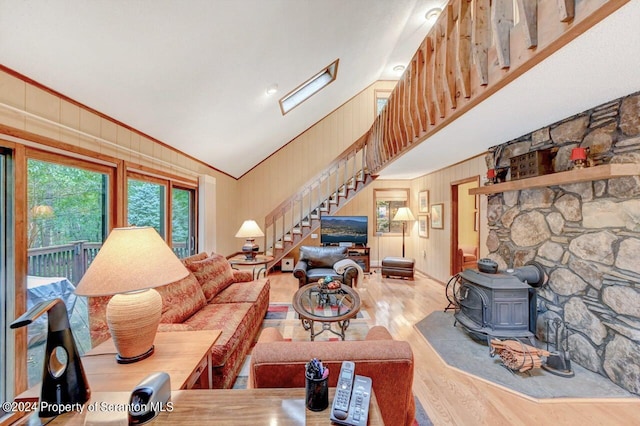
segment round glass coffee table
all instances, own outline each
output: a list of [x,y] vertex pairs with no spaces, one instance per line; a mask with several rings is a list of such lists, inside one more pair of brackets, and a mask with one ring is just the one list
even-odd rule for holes
[[[313,283],[301,287],[294,295],[292,303],[294,309],[300,317],[304,329],[310,331],[311,342],[315,337],[327,331],[339,336],[345,341],[345,332],[348,328],[350,319],[355,317],[360,309],[361,305],[360,297],[354,289],[343,284],[337,289],[331,290],[319,287],[317,283]],[[319,322],[322,326],[319,332],[315,333],[314,322]],[[337,324],[338,332],[331,327],[333,323]]]

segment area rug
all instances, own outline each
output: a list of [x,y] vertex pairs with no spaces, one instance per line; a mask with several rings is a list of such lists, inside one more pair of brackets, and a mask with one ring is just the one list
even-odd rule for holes
[[[267,313],[263,322],[262,328],[271,327],[276,327],[283,335],[284,339],[295,341],[309,341],[309,331],[304,330],[296,313],[291,304],[270,304]],[[356,318],[351,320],[348,328],[346,332],[346,340],[363,340],[369,329],[373,324],[367,312],[361,310]],[[413,426],[432,426],[433,424],[418,399],[414,397],[416,408],[416,419]],[[233,389],[245,389],[247,386],[247,382],[249,370],[250,356],[249,354],[243,364],[243,366],[234,384]],[[331,341],[341,339],[331,333],[323,333],[315,338],[318,341]]]
[[574,362],[570,365],[576,376],[570,378],[561,377],[540,369],[534,369],[527,373],[515,373],[503,366],[499,356],[491,357],[488,345],[470,337],[460,326],[454,326],[454,317],[452,312],[439,312],[432,313],[415,325],[417,329],[445,363],[455,368],[478,377],[484,380],[538,399],[551,398],[626,398],[635,396],[604,377],[585,369]]

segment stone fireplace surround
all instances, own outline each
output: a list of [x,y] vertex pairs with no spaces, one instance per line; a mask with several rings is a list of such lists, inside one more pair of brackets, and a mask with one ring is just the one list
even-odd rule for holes
[[[555,342],[554,328],[547,334],[547,322],[559,317],[567,326],[569,349],[572,361],[604,376],[628,391],[640,395],[640,176],[632,176],[492,194],[488,196],[487,218],[489,231],[486,242],[490,258],[498,262],[500,269],[522,266],[531,259],[543,265],[549,277],[548,284],[537,290],[538,300],[536,335],[542,341]],[[508,167],[513,156],[546,148],[558,148],[554,163],[554,172],[569,170],[571,149],[578,146],[588,147],[594,164],[619,163],[640,163],[640,91],[599,106],[490,149],[487,161],[499,167]]]

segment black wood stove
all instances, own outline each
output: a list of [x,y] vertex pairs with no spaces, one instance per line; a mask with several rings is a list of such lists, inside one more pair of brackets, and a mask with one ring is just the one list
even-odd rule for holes
[[536,292],[534,287],[538,287],[544,284],[545,274],[541,266],[535,262],[531,262],[524,267],[491,273],[483,272],[473,269],[467,269],[460,273],[447,291],[448,297],[455,310],[456,323],[461,324],[471,335],[483,339],[488,339],[492,337],[503,338],[525,338],[533,341],[536,316]]

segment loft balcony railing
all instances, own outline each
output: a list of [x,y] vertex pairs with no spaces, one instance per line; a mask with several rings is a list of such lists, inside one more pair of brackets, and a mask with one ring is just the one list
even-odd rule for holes
[[450,123],[564,46],[629,1],[628,0],[451,0],[445,7],[433,27],[420,45],[388,99],[387,103],[375,120],[367,135],[367,165],[371,173],[377,173],[390,162]]

